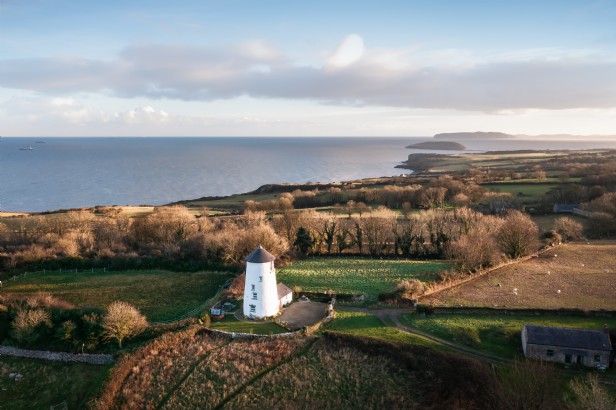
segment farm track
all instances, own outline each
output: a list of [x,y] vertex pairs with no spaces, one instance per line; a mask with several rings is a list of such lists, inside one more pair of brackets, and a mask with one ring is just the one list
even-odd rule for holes
[[[376,309],[352,307],[340,307],[337,309],[343,310],[367,313],[375,315],[386,325],[430,341],[467,356],[471,356],[484,361],[494,364],[510,364],[515,361],[508,359],[489,354],[455,343],[442,339],[403,324],[400,320],[400,316],[407,313],[411,313],[412,309]],[[395,326],[391,326],[389,321],[393,322]]]
[[[337,309],[349,311],[360,312],[375,315],[386,325],[421,338],[428,340],[450,349],[459,354],[472,357],[479,360],[495,365],[512,365],[516,363],[516,359],[509,359],[493,355],[434,336],[411,327],[404,324],[400,321],[400,316],[404,314],[413,312],[413,310],[396,308],[390,309],[377,309],[354,307],[347,307],[341,306]],[[600,374],[600,383],[616,386],[616,375],[610,375]],[[556,371],[563,374],[572,375],[586,374],[587,370],[557,368]],[[394,326],[391,326],[390,322],[394,322]]]
[[253,384],[271,372],[277,369],[281,366],[294,360],[305,355],[313,346],[317,339],[315,338],[306,345],[306,346],[294,354],[291,355],[279,363],[278,363],[263,370],[247,381],[241,385],[234,391],[225,397],[219,404],[214,407],[215,410],[223,409],[227,404],[244,391],[245,388]]

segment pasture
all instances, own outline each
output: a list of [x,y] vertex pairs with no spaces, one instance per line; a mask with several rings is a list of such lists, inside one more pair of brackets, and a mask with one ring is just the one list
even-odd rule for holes
[[4,281],[1,292],[25,295],[40,292],[47,292],[60,299],[67,301],[77,307],[105,307],[115,300],[125,301],[135,306],[153,322],[174,320],[203,304],[215,295],[223,284],[233,276],[227,272],[175,272],[158,270],[134,271],[80,272],[57,272],[37,273],[20,276],[15,280]]
[[[462,397],[471,402],[486,399],[470,392],[472,386],[482,385],[484,371],[490,373],[489,368],[473,361],[415,346],[384,343],[370,339],[329,333],[317,339],[306,337],[265,338],[257,340],[234,339],[208,334],[196,327],[184,331],[166,334],[121,359],[113,369],[99,402],[100,408],[153,408],[166,409],[189,408],[296,408],[299,402],[304,408],[423,408],[450,407]],[[439,383],[434,382],[434,373],[438,373]]]
[[590,310],[616,310],[616,241],[605,240],[601,241],[568,243],[551,249],[538,257],[503,267],[461,285],[434,294],[421,299],[422,303],[426,303],[438,306],[470,306],[493,307],[558,309],[562,308]]
[[441,346],[428,340],[386,325],[381,319],[374,315],[362,312],[342,311],[337,311],[335,319],[321,329],[324,331],[330,331],[375,339],[378,339],[407,344],[424,346],[442,350]]
[[267,335],[274,334],[286,333],[288,330],[272,322],[244,321],[240,321],[233,317],[233,314],[229,313],[222,320],[212,320],[210,327],[212,329],[229,332],[246,333]]
[[525,322],[537,325],[587,329],[601,330],[605,324],[613,328],[616,324],[616,318],[571,316],[518,314],[512,315],[484,314],[443,314],[439,313],[422,317],[418,314],[412,313],[403,316],[401,320],[405,324],[440,338],[463,344],[481,351],[508,358],[522,357],[520,332]]
[[491,184],[484,184],[483,186],[491,191],[505,193],[509,193],[519,201],[524,202],[530,202],[539,200],[552,189],[559,186],[555,184],[543,183],[528,183],[524,184],[518,183],[493,183]]
[[[107,376],[110,366],[93,365],[80,363],[71,363],[51,362],[33,359],[17,358],[2,356],[0,360],[0,381],[1,397],[0,408],[16,410],[47,409],[51,406],[66,402],[68,408],[87,408],[87,404],[98,392]],[[23,376],[22,380],[16,381],[9,378],[9,373],[16,372]]]
[[434,280],[439,272],[450,268],[449,263],[434,261],[391,260],[381,260],[345,257],[337,258],[315,257],[294,262],[279,270],[277,279],[290,287],[299,287],[302,291],[317,292],[324,292],[331,291],[335,293],[352,294],[365,294],[368,301],[375,301],[380,293],[392,291],[398,282],[408,279],[418,279],[422,281]]

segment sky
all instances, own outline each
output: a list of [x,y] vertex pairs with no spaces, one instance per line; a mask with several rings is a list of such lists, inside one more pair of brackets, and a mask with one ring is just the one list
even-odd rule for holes
[[430,136],[436,133],[464,131],[498,131],[516,134],[616,134],[616,0],[366,1],[315,0],[307,1],[239,0],[209,1],[124,1],[0,0],[0,136]]

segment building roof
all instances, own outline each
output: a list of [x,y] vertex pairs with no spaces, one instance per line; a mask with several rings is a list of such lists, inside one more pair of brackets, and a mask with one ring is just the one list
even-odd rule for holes
[[553,208],[553,212],[558,213],[572,213],[574,209],[576,209],[580,207],[580,205],[578,204],[555,204]]
[[255,250],[246,257],[246,262],[255,263],[265,263],[274,261],[276,258],[271,254],[264,249],[260,245]]
[[277,289],[278,299],[280,299],[288,295],[288,294],[292,294],[292,290],[284,284],[282,283],[278,283],[277,285]]
[[594,350],[611,351],[612,347],[608,333],[603,331],[540,326],[525,324],[527,335],[527,343],[532,344]]

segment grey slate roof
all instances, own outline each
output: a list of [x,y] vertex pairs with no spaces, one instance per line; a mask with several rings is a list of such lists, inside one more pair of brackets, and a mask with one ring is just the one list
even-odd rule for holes
[[277,285],[277,289],[278,299],[280,299],[289,294],[292,293],[292,290],[284,284],[282,283],[278,283]]
[[531,344],[593,350],[610,351],[612,350],[610,339],[608,334],[603,331],[563,328],[540,326],[525,324],[527,335],[527,343]]
[[558,213],[572,213],[574,209],[576,209],[580,207],[580,205],[578,204],[555,204],[553,208],[553,212]]
[[260,246],[256,249],[246,257],[246,262],[255,263],[265,263],[274,261],[276,258],[271,254],[264,249]]

